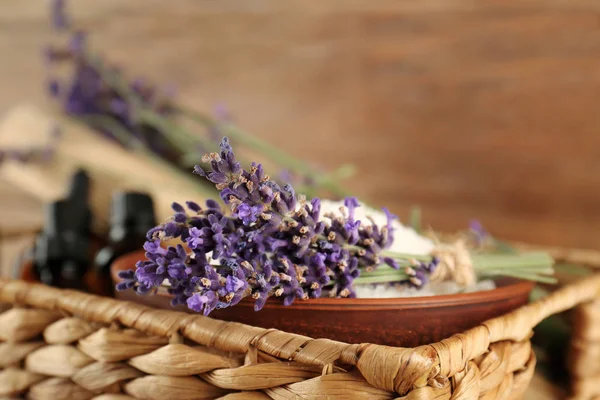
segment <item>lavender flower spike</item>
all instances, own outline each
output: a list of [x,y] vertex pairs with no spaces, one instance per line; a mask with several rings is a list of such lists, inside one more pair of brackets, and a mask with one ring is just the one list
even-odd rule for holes
[[67,30],[69,27],[69,19],[66,13],[65,6],[65,0],[52,0],[51,7],[51,17],[52,25],[55,30],[60,31]]
[[[245,298],[255,300],[255,310],[260,310],[269,298],[277,298],[286,306],[297,300],[324,296],[355,297],[353,282],[365,270],[373,269],[384,262],[396,269],[400,268],[399,261],[383,255],[382,251],[391,244],[393,229],[391,222],[395,217],[388,212],[388,226],[363,226],[355,218],[355,209],[360,206],[356,198],[347,198],[345,202],[346,212],[340,216],[321,216],[319,198],[308,202],[288,184],[280,186],[266,175],[261,165],[253,163],[248,170],[242,169],[227,138],[222,139],[219,153],[211,153],[203,156],[204,166],[194,168],[197,173],[215,185],[222,199],[230,210],[226,213],[215,200],[209,200],[205,209],[192,202],[186,203],[187,209],[175,202],[172,207],[175,214],[173,218],[150,231],[145,246],[147,260],[139,262],[135,272],[123,274],[124,282],[118,286],[119,291],[135,287],[138,293],[145,293],[167,280],[174,304],[187,304],[188,308],[207,315],[215,309],[233,306]],[[424,285],[436,265],[422,263],[411,267],[407,282],[414,286]],[[182,246],[164,246],[163,239],[179,239],[187,245],[187,249]],[[210,265],[209,255],[220,264]]]

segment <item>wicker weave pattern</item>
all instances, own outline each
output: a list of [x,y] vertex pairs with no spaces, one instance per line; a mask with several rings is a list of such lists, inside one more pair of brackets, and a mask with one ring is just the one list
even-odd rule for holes
[[600,398],[600,299],[598,300],[581,306],[576,309],[573,318],[573,328],[571,344],[571,348],[569,356],[569,370],[571,375],[573,399],[584,400]]
[[[570,375],[571,400],[590,400],[600,398],[600,297],[593,301],[582,304],[575,309],[571,320],[571,347],[569,353],[568,368]],[[600,252],[596,250],[571,249],[556,247],[554,248],[544,248],[557,262],[585,266],[593,270],[600,270]],[[518,247],[525,250],[534,250],[540,248],[535,246],[519,244]]]
[[594,278],[559,291],[546,299],[438,343],[411,349],[386,347],[370,344],[353,345],[321,339],[316,339],[176,312],[159,310],[106,298],[15,281],[0,281],[0,300],[5,310],[0,315],[0,398],[27,394],[30,399],[74,400],[101,399],[250,399],[454,399],[520,399],[530,381],[535,363],[529,340],[531,328],[546,316],[593,299],[600,289],[600,278]]

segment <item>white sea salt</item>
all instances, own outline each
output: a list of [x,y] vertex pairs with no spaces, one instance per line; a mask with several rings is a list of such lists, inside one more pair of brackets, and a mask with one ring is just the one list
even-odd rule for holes
[[[425,255],[430,253],[435,247],[434,243],[429,239],[418,234],[413,228],[403,226],[396,218],[393,223],[395,239],[389,250],[394,252],[403,253],[408,253],[418,255]],[[377,226],[384,226],[387,222],[386,214],[381,211],[366,207],[362,205],[355,209],[355,214],[354,219],[361,222],[361,226],[372,225],[371,221],[366,217],[371,217]],[[343,207],[343,202],[338,202],[327,200],[321,200],[321,215],[330,212],[337,215],[341,215],[340,207]]]
[[[383,298],[420,297],[492,290],[496,287],[493,280],[484,280],[466,288],[460,286],[455,282],[431,282],[421,288],[411,288],[404,285],[383,283],[383,284],[356,285],[355,289],[358,298]],[[402,225],[398,220],[394,220],[394,241],[388,250],[395,252],[422,255],[427,255],[434,249],[435,245],[432,240],[418,234],[414,229]],[[360,205],[355,211],[355,220],[360,220],[362,225],[371,225],[371,221],[366,217],[370,216],[379,227],[387,224],[387,218],[384,212]],[[338,202],[326,200],[321,200],[321,214],[330,212],[341,216],[340,207],[343,207],[343,202]]]

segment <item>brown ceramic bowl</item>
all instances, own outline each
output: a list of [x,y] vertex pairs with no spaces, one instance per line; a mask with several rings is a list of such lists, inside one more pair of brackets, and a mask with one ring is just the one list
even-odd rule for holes
[[[488,319],[505,314],[527,303],[533,286],[531,282],[504,279],[497,281],[498,289],[473,293],[424,297],[373,299],[351,299],[325,298],[294,302],[291,306],[286,307],[274,300],[268,302],[260,312],[254,312],[252,300],[242,300],[237,306],[227,309],[215,310],[210,317],[266,328],[272,328],[317,338],[324,338],[351,343],[363,343],[367,342],[400,347],[411,347],[436,342],[455,334],[476,326]],[[170,309],[170,295],[161,289],[155,296],[140,296],[131,291],[117,292],[117,298],[164,309]],[[144,252],[135,252],[117,259],[110,270],[114,281],[119,282],[118,271],[133,269],[136,262],[144,258]],[[190,311],[182,305],[179,310]]]

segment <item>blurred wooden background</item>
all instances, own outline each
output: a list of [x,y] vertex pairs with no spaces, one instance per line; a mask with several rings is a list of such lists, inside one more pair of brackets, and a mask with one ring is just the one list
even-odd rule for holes
[[[425,221],[440,230],[463,229],[476,216],[497,236],[543,244],[599,248],[596,232],[600,229],[600,214],[595,207],[600,200],[600,114],[597,102],[600,91],[600,3],[593,1],[473,1],[327,0],[308,2],[297,0],[179,0],[173,3],[156,0],[71,0],[71,8],[77,24],[92,31],[93,45],[133,74],[176,85],[185,104],[210,110],[217,103],[227,104],[241,126],[303,158],[330,169],[348,161],[359,166],[359,173],[349,186],[377,205],[386,205],[406,219],[410,205],[421,204]],[[41,46],[49,39],[45,0],[0,0],[0,113],[20,102],[45,103]]]

